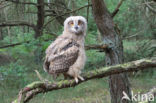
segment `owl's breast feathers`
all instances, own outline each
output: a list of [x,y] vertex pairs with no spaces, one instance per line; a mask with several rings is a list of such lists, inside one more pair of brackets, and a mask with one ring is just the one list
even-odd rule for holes
[[65,73],[69,70],[69,67],[73,65],[77,59],[79,54],[79,47],[80,45],[75,41],[71,39],[65,38],[59,38],[56,40],[47,48],[46,53],[46,57],[44,63],[44,70],[50,74],[54,74]]

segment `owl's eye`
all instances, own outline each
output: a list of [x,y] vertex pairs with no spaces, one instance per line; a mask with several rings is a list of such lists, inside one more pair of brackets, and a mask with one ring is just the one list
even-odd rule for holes
[[78,24],[79,25],[83,24],[82,23],[79,19]]
[[69,21],[70,26],[74,26],[74,24],[72,20],[70,23]]

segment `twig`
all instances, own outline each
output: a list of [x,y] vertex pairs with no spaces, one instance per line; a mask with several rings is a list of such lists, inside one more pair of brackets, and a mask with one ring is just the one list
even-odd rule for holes
[[96,49],[102,51],[106,50],[108,47],[108,45],[102,44],[98,45],[86,45],[85,48],[87,50]]
[[26,21],[6,21],[8,22],[4,22],[0,23],[0,27],[9,26],[28,26],[34,28],[35,28],[35,25]]
[[84,6],[79,8],[72,11],[67,12],[63,14],[57,16],[53,18],[46,23],[43,28],[45,28],[48,24],[54,20],[59,17],[64,16],[71,13],[78,11],[86,7],[91,6],[93,5],[91,4],[87,5]]
[[[0,9],[2,9],[11,5],[13,4],[9,3],[6,3],[8,4],[2,4],[2,8],[1,6]],[[3,2],[2,1],[2,3],[3,3]],[[0,5],[1,5],[1,4],[0,3]]]
[[[30,41],[21,42],[12,44],[1,46],[0,49],[9,48],[9,47],[13,47],[24,44],[25,43],[29,43],[34,41],[28,40]],[[48,41],[53,39],[46,39],[43,41]]]
[[32,2],[21,2],[17,0],[4,0],[7,1],[14,3],[22,4],[26,5],[25,4],[37,6],[37,4]]
[[1,46],[0,49],[9,48],[7,47],[12,47],[16,46],[21,45],[24,43],[29,43],[31,41],[27,41],[25,42],[21,42],[12,44]]
[[41,81],[45,82],[43,81],[45,81],[38,71],[36,70],[34,70],[37,75],[37,76],[40,80]]
[[156,13],[156,10],[150,6],[148,2],[145,0],[144,1],[146,6],[154,13]]
[[113,17],[118,13],[119,9],[122,4],[124,0],[120,0],[116,8],[113,12],[111,16]]
[[139,36],[141,32],[142,32],[144,31],[140,31],[136,33],[137,34],[131,35],[130,36],[123,38],[126,39],[127,39],[138,36],[138,34]]

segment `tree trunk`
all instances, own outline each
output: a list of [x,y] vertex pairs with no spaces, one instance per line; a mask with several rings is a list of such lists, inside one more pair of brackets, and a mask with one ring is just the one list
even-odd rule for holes
[[[45,15],[44,8],[44,0],[37,0],[37,19],[38,17],[37,22],[35,29],[34,28],[35,32],[35,38],[37,38],[41,36],[42,36],[43,32],[44,20],[44,13]],[[34,51],[35,58],[35,62],[36,64],[40,64],[42,60],[42,58],[43,54],[42,56],[43,52],[42,49],[40,41],[39,43],[38,41],[36,45],[39,47]]]
[[37,38],[41,36],[43,32],[44,18],[44,0],[37,0],[37,5],[38,3],[37,10],[37,16],[38,20],[37,18],[37,23],[35,31],[35,38]]
[[[103,0],[92,0],[92,6],[94,18],[98,28],[101,34],[103,39],[103,43],[107,45],[108,45],[109,49],[106,51],[105,52],[106,56],[105,60],[106,65],[112,65],[119,64],[123,62],[123,51],[122,42],[119,36],[115,30],[115,26],[113,22],[113,20],[110,14],[107,9],[105,4]],[[130,101],[124,100],[122,100],[123,94],[123,90],[130,98],[131,96],[130,89],[130,85],[126,73],[121,73],[123,74],[114,75],[110,76],[109,79],[109,83],[111,99],[111,103],[130,103]]]
[[2,28],[0,26],[0,40],[3,40]]
[[[8,21],[8,17],[7,12],[8,9],[4,9],[3,11],[5,19],[5,21]],[[12,42],[11,37],[10,27],[7,27],[7,30],[10,41],[10,44]]]

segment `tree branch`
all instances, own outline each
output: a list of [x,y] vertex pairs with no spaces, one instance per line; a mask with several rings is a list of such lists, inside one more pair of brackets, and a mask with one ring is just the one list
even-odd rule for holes
[[0,8],[1,9],[2,9],[11,5],[12,4],[8,4],[4,5],[1,7]]
[[[32,42],[30,39],[29,41],[21,42],[12,44],[1,46],[0,49],[9,48],[9,47],[13,47],[24,44],[24,43],[28,43]],[[43,41],[48,41],[52,39],[46,39]],[[54,34],[54,36],[55,36],[55,35]]]
[[31,41],[27,41],[25,42],[21,42],[12,44],[1,46],[0,49],[9,48],[7,47],[12,47],[24,44],[25,43],[29,43]]
[[[18,0],[4,0],[6,1],[18,4],[26,5],[30,5],[39,6],[39,4],[31,2],[21,2]],[[44,5],[49,6],[50,5],[54,5],[56,6],[63,7],[59,5],[54,3],[46,3],[45,1]],[[70,9],[64,8],[65,9],[69,10]]]
[[73,80],[64,80],[56,83],[48,82],[37,81],[32,83],[28,85],[19,92],[18,98],[14,101],[11,103],[25,103],[32,99],[35,96],[40,93],[50,92],[51,91],[66,88],[72,87],[76,86],[81,83],[92,79],[106,77],[115,74],[117,74],[125,72],[131,72],[146,69],[149,67],[152,68],[152,67],[156,67],[156,58],[153,58],[149,59],[143,59],[135,61],[129,62],[130,63],[121,64],[113,66],[105,67],[100,69],[96,69],[86,73],[83,75],[84,79],[84,81],[79,81],[79,83],[77,83]]
[[[48,24],[54,20],[59,17],[64,16],[71,13],[78,11],[89,6],[92,6],[92,4],[88,4],[90,5],[86,5],[77,9],[67,12],[63,14],[57,16],[53,18],[46,23],[43,28],[45,28]],[[51,14],[47,15],[48,16]]]
[[108,46],[104,44],[97,45],[95,44],[93,45],[86,45],[85,48],[86,50],[90,50],[93,49],[103,51],[109,48],[108,47]]
[[[104,44],[98,45],[94,44],[92,45],[86,45],[85,48],[86,50],[90,50],[93,49],[103,51],[107,49],[108,48],[107,45],[102,45]],[[0,49],[9,48],[9,47],[13,47],[21,45],[25,43],[29,43],[33,41],[28,40],[30,41],[21,42],[7,45],[1,46],[0,45]],[[51,33],[51,36],[52,34],[55,38],[56,36],[56,34]],[[47,39],[43,41],[48,41],[52,39]],[[47,33],[48,33],[48,32],[47,31]]]
[[18,0],[4,0],[7,1],[14,3],[21,4],[22,4],[26,5],[25,4],[37,6],[37,4],[32,2],[21,2]]
[[122,4],[124,0],[120,0],[117,6],[113,12],[111,16],[113,17],[118,13],[119,9]]
[[148,2],[145,0],[144,1],[146,6],[154,13],[156,13],[156,10],[150,6]]
[[0,27],[11,26],[28,26],[34,28],[35,28],[35,25],[25,21],[6,21],[8,22],[4,22],[0,23]]

